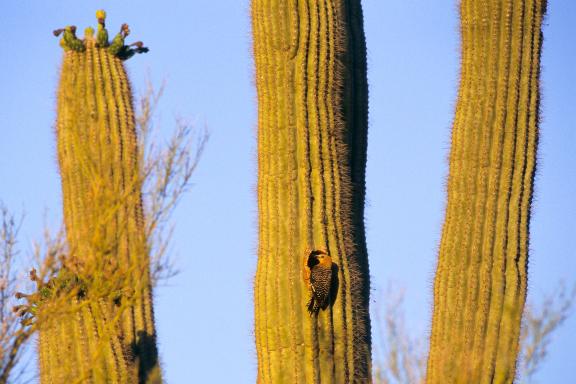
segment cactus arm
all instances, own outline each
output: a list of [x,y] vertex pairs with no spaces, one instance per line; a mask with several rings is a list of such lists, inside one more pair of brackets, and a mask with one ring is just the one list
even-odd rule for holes
[[[255,285],[255,330],[258,360],[258,381],[283,383],[306,382],[366,382],[370,380],[370,343],[368,309],[368,268],[363,223],[365,151],[367,107],[365,51],[360,1],[292,1],[284,2],[253,0],[252,14],[258,100],[258,166],[259,254]],[[310,318],[306,312],[309,292],[302,272],[302,257],[310,247],[327,249],[337,267],[338,288],[331,307]]]
[[529,217],[536,157],[539,87],[538,83],[541,39],[541,25],[545,4],[543,0],[474,1],[462,0],[461,6],[462,66],[460,87],[453,128],[448,185],[448,200],[434,287],[434,309],[427,377],[427,383],[457,383],[478,382],[510,383],[514,380],[521,317],[526,295]]

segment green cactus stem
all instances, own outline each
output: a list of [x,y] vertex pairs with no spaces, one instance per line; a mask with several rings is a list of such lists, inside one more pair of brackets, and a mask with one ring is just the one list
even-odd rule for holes
[[121,28],[119,32],[114,38],[110,44],[108,48],[109,52],[113,55],[117,55],[124,46],[124,42],[126,37],[128,36],[130,32],[129,27],[127,24],[122,24]]
[[[278,1],[252,0],[252,26],[258,98],[258,175],[259,243],[257,270],[255,280],[255,329],[259,383],[326,383],[369,382],[371,359],[370,319],[368,314],[369,274],[363,222],[367,125],[367,91],[365,45],[360,0],[330,0]],[[334,262],[330,305],[309,316],[307,306],[310,298],[309,273],[305,260],[311,249],[324,249]]]
[[68,26],[64,28],[56,30],[53,32],[55,36],[60,36],[58,35],[63,34],[60,44],[64,50],[71,50],[79,52],[83,52],[85,50],[85,46],[83,42],[76,37],[76,26]]
[[462,49],[461,80],[452,134],[446,215],[441,241],[434,287],[434,309],[426,383],[512,383],[514,379],[522,314],[526,297],[529,223],[538,136],[541,29],[546,0],[462,0],[460,5]]
[[69,251],[57,281],[48,284],[49,294],[37,309],[41,383],[87,382],[98,383],[161,383],[152,306],[152,286],[149,269],[149,248],[145,233],[141,193],[142,175],[130,86],[122,61],[127,55],[119,55],[124,50],[132,50],[123,43],[129,31],[127,24],[122,26],[121,37],[110,44],[105,40],[104,11],[97,13],[99,24],[96,40],[90,27],[83,40],[76,39],[75,28],[68,27],[55,33],[63,33],[64,56],[59,87],[56,131],[59,167],[61,176],[65,226]]
[[96,45],[103,48],[108,47],[109,44],[108,39],[108,33],[105,26],[105,21],[106,15],[105,11],[101,10],[97,11],[96,16],[98,20],[98,28],[96,41]]

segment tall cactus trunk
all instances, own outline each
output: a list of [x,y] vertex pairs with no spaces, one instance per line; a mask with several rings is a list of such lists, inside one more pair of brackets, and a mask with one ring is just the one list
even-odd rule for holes
[[161,382],[155,337],[155,328],[152,307],[152,287],[149,269],[149,251],[145,231],[141,192],[142,176],[130,87],[122,61],[137,51],[124,45],[124,38],[129,32],[126,24],[110,45],[104,33],[103,12],[99,12],[100,26],[97,40],[92,35],[92,30],[88,29],[84,42],[75,38],[75,28],[66,27],[62,44],[65,50],[58,94],[58,114],[56,128],[65,222],[69,251],[57,280],[48,285],[62,294],[64,286],[78,285],[73,296],[55,298],[58,307],[40,317],[39,355],[41,383],[87,382],[100,383],[157,383]]
[[462,65],[460,89],[453,128],[448,187],[448,200],[434,287],[434,309],[427,377],[427,383],[510,383],[514,380],[521,320],[526,294],[529,221],[538,135],[537,129],[539,114],[539,68],[541,45],[541,24],[546,0],[461,0]]
[[[252,0],[253,39],[258,97],[258,186],[259,232],[258,264],[255,280],[255,328],[259,383],[328,383],[369,382],[371,345],[369,312],[369,275],[363,220],[367,134],[367,91],[365,47],[360,0],[330,0],[276,1]],[[335,268],[331,305],[317,315],[309,315],[306,310],[310,294],[302,261],[309,249],[324,249],[331,255]]]

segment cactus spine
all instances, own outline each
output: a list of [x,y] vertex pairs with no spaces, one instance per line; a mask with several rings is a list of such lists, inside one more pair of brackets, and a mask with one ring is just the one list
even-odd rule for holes
[[[255,328],[259,383],[370,382],[370,322],[368,313],[369,277],[363,221],[367,125],[367,93],[365,49],[360,0],[296,1],[252,0],[252,25],[258,99],[258,182],[259,238],[258,262],[255,280]],[[306,311],[309,294],[303,275],[302,259],[310,248],[325,248],[337,267],[338,287],[332,292],[334,304],[310,317]]]
[[529,216],[535,167],[539,110],[539,65],[541,45],[541,24],[546,0],[462,0],[460,5],[462,46],[461,80],[452,137],[448,186],[448,200],[434,287],[434,309],[427,377],[427,383],[511,383],[514,379],[521,319],[526,295]]
[[142,205],[140,159],[130,87],[122,61],[136,53],[147,51],[139,43],[136,48],[124,45],[124,39],[130,31],[125,24],[110,45],[107,40],[104,11],[98,11],[99,29],[95,39],[93,29],[87,28],[84,41],[75,37],[75,26],[56,31],[56,35],[63,34],[61,44],[65,51],[58,94],[57,140],[58,158],[62,183],[64,215],[69,251],[58,278],[48,284],[55,305],[44,305],[39,316],[39,357],[42,383],[86,382],[101,383],[161,383],[155,336],[149,263],[149,249],[146,238]]

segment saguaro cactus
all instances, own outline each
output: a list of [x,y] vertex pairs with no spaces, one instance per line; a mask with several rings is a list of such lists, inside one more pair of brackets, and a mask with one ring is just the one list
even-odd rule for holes
[[514,379],[521,319],[526,295],[529,217],[537,147],[539,108],[539,68],[541,41],[541,24],[546,0],[461,0],[462,67],[460,87],[453,130],[448,187],[448,200],[434,287],[434,309],[427,377],[427,383],[511,383]]
[[[370,327],[368,310],[369,276],[363,221],[367,125],[367,93],[365,47],[360,0],[330,0],[276,1],[252,0],[253,39],[258,97],[258,169],[259,245],[255,289],[255,331],[258,362],[258,383],[338,383],[370,381]],[[303,259],[314,249],[330,254],[334,272],[330,306],[307,314],[307,304],[310,296]]]
[[97,37],[91,28],[87,28],[84,41],[75,37],[75,26],[56,31],[56,35],[64,34],[60,44],[65,49],[58,94],[58,114],[56,128],[66,231],[69,254],[63,259],[63,267],[58,276],[40,288],[40,300],[47,302],[39,306],[38,318],[41,383],[87,382],[104,383],[160,383],[160,372],[156,348],[149,267],[149,249],[145,233],[141,194],[142,178],[130,87],[122,61],[136,53],[147,51],[140,42],[127,47],[123,41],[130,31],[125,23],[116,37],[109,44],[105,24],[105,14],[100,10],[97,14],[99,25]]

